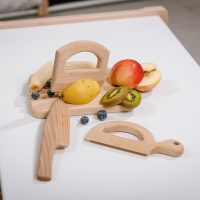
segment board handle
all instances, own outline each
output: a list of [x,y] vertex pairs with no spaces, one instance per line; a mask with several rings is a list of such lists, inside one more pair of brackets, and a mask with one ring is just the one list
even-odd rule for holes
[[43,134],[41,145],[39,160],[38,167],[38,171],[37,175],[39,180],[46,181],[47,181],[51,180],[52,174],[52,166],[53,156],[56,149],[62,149],[68,146],[69,144],[70,119],[70,115],[69,110],[65,104],[60,100],[56,100],[50,109],[44,129]]
[[[89,78],[97,81],[101,85],[102,85],[106,77],[107,67],[109,55],[109,52],[107,48],[100,44],[92,41],[82,40],[80,41],[76,41],[68,44],[58,49],[56,52],[53,71],[52,79],[51,84],[51,90],[56,92],[60,92],[64,90],[67,86],[75,81],[80,79]],[[66,60],[67,60],[72,56],[81,52],[90,52],[96,55],[97,59],[97,67],[93,69],[82,69],[78,70],[78,69],[65,70],[64,68]]]
[[151,153],[158,153],[171,156],[174,157],[178,157],[182,155],[184,151],[184,146],[179,142],[175,140],[166,140],[162,142],[157,142],[157,144],[155,148],[153,149]]

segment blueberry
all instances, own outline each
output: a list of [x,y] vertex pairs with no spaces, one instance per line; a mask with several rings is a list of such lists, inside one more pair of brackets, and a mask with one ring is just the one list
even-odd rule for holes
[[84,125],[85,125],[89,122],[89,118],[86,116],[82,116],[80,120],[80,123]]
[[97,118],[101,121],[105,120],[107,117],[107,112],[105,110],[101,110],[97,112]]
[[51,79],[49,79],[46,83],[44,87],[45,88],[47,89],[51,87]]
[[54,97],[55,96],[55,92],[53,92],[50,90],[48,90],[47,93],[49,97]]
[[35,92],[31,94],[31,96],[33,100],[37,100],[40,96],[41,95],[37,92]]

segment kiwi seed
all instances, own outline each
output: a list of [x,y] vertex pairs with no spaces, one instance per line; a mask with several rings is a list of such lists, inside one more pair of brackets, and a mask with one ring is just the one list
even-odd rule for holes
[[133,89],[129,89],[128,94],[126,98],[126,99],[123,100],[122,105],[127,108],[131,109],[136,107],[140,104],[141,100],[141,94],[137,91]]
[[100,103],[106,106],[112,106],[122,103],[123,100],[126,99],[126,98],[128,94],[128,88],[124,87],[115,87],[117,88],[113,88],[106,93],[102,98],[100,102],[102,102]]

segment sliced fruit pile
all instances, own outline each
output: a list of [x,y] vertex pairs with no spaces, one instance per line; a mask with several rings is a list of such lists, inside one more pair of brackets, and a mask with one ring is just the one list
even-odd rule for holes
[[[156,65],[152,63],[145,63],[141,64],[134,60],[130,59],[126,59],[118,62],[114,65],[110,73],[110,83],[115,87],[110,90],[101,98],[100,103],[106,107],[111,106],[121,105],[129,109],[133,109],[139,105],[141,101],[141,96],[140,92],[146,92],[153,89],[159,82],[161,78],[161,72],[158,70]],[[39,98],[49,98],[56,97],[60,98],[67,103],[76,105],[81,104],[86,104],[96,98],[100,91],[100,87],[97,81],[89,79],[84,79],[78,80],[73,83],[66,88],[63,92],[59,93],[52,92],[50,89],[51,87],[51,80],[49,78],[52,73],[52,63],[48,63],[38,70],[37,75],[31,77],[31,81],[33,92],[31,96],[33,100],[37,100]],[[90,68],[92,64],[88,62],[73,62],[69,65],[75,67],[78,65],[82,65],[86,68]],[[100,120],[105,118],[105,112],[100,112],[97,116]],[[87,118],[82,118],[82,124],[88,123]],[[48,76],[43,77],[44,71],[49,71]],[[45,90],[46,95],[43,95]],[[43,92],[39,92],[42,90]]]
[[123,105],[123,106],[131,109],[136,107],[140,104],[141,98],[141,97],[140,93],[133,89],[129,89],[125,87],[117,87],[108,91],[102,98],[100,102],[105,106],[114,106],[119,104]]
[[127,59],[128,60],[123,60],[116,63],[113,67],[110,74],[110,81],[113,86],[124,86],[132,89],[133,88],[137,89],[137,90],[142,92],[146,92],[154,88],[159,82],[161,78],[161,74],[156,65],[152,63],[146,63],[140,64],[136,61],[135,60]]
[[114,106],[120,104],[127,108],[131,109],[136,107],[140,104],[141,100],[141,96],[139,92],[146,92],[151,90],[160,82],[161,76],[161,72],[158,70],[156,65],[152,63],[146,63],[140,64],[136,61],[134,60],[129,59],[125,60],[122,60],[116,63],[113,67],[110,74],[110,83],[114,86],[119,86],[112,89],[105,94],[102,98],[100,102],[105,106]]

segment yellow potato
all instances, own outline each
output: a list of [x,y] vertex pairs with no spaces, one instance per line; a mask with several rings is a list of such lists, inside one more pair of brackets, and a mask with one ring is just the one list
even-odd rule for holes
[[100,87],[98,83],[98,82],[95,81],[90,79],[83,79],[75,82],[70,85],[64,90],[62,95],[65,102],[71,104],[84,104],[88,103],[94,99],[99,93],[100,91]]

